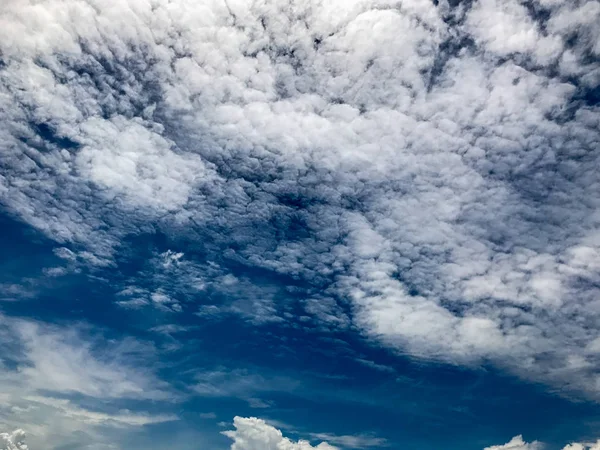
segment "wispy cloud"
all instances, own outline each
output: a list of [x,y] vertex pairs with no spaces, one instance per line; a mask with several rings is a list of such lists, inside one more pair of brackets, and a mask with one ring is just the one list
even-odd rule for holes
[[[71,441],[78,446],[83,446],[83,436],[87,443],[110,443],[111,430],[135,428],[179,419],[174,413],[150,413],[143,410],[145,402],[168,404],[173,401],[179,400],[180,396],[154,374],[151,362],[155,357],[153,347],[130,338],[121,341],[107,340],[96,330],[80,325],[67,328],[42,322],[0,315],[3,328],[0,338],[2,344],[1,361],[6,362],[0,380],[2,394],[0,410],[0,423],[4,427],[19,427],[26,430],[35,448],[66,444]],[[129,409],[117,406],[129,400],[134,401]],[[8,446],[9,450],[22,448]]]
[[2,316],[0,319],[9,331],[3,337],[5,349],[10,349],[14,345],[14,350],[3,355],[16,361],[19,377],[28,388],[59,393],[75,393],[96,397],[111,398],[170,399],[173,394],[168,392],[168,386],[156,378],[147,368],[148,361],[155,356],[155,351],[151,345],[129,339],[118,342],[105,341],[91,336],[86,339],[83,334],[86,329],[73,327],[68,329],[39,322]]
[[206,397],[237,398],[247,402],[250,407],[259,409],[272,407],[272,402],[259,398],[260,395],[280,392],[291,393],[299,389],[301,381],[290,377],[259,373],[241,369],[232,369],[221,368],[210,371],[196,373],[194,384],[189,387],[197,395]]
[[361,449],[377,447],[385,447],[389,445],[386,439],[369,435],[337,435],[329,433],[310,433],[311,439],[320,440],[336,445],[338,445],[343,448],[354,449]]
[[94,425],[133,426],[141,426],[178,420],[177,416],[173,414],[162,414],[158,415],[142,414],[137,414],[130,411],[121,411],[114,414],[110,414],[86,409],[73,405],[71,401],[66,399],[59,399],[48,397],[31,396],[24,399],[35,404],[40,404],[51,407],[59,414],[63,415],[68,419]]

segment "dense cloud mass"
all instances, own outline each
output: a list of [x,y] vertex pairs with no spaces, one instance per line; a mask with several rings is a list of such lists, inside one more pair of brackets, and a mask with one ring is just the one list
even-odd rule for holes
[[18,429],[11,433],[0,433],[0,450],[26,450],[29,448],[24,444],[25,435],[24,430]]
[[[306,312],[341,328],[351,324],[392,348],[419,357],[463,364],[493,363],[523,377],[595,399],[600,398],[600,304],[597,300],[600,262],[599,206],[600,78],[600,4],[595,1],[520,0],[461,2],[417,0],[292,1],[191,1],[9,0],[0,4],[0,168],[0,201],[13,215],[53,238],[66,262],[97,268],[115,266],[128,237],[157,230],[186,237],[211,258],[266,270],[305,283]],[[179,298],[204,282],[246,293],[224,309],[203,305],[198,314],[247,314],[256,324],[284,319],[276,291],[256,295],[246,280],[228,276],[215,265],[195,265],[174,253],[159,258],[165,273],[183,277],[184,291],[169,277],[157,280],[154,292],[142,291],[133,283],[122,290],[124,307],[155,307],[181,313]]]

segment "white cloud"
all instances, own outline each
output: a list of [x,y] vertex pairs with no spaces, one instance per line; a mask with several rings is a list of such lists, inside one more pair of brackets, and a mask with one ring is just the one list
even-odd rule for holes
[[377,447],[384,447],[388,446],[388,442],[386,439],[368,435],[337,435],[330,433],[312,433],[311,436],[314,439],[322,440],[326,442],[338,445],[343,448],[354,449],[363,449]]
[[76,393],[95,397],[112,398],[167,399],[172,395],[165,390],[166,386],[142,366],[137,368],[135,364],[147,364],[153,357],[153,348],[133,340],[110,343],[85,339],[82,335],[84,330],[73,327],[67,329],[33,321],[2,316],[0,320],[8,327],[9,332],[4,341],[6,345],[15,345],[15,350],[9,356],[18,362],[18,377],[28,388],[59,393]]
[[563,50],[562,40],[557,36],[544,36],[541,32],[538,24],[530,15],[525,5],[517,0],[502,1],[492,0],[479,0],[468,14],[467,25],[471,30],[475,38],[485,42],[485,48],[502,56],[509,56],[514,53],[533,53],[538,63],[546,65],[555,61],[561,54]]
[[394,373],[395,373],[395,369],[389,366],[383,365],[370,360],[360,358],[356,358],[355,361],[365,366],[381,372]]
[[147,129],[142,122],[138,123],[119,117],[109,121],[93,117],[80,125],[80,143],[83,147],[77,154],[75,166],[83,177],[108,190],[104,193],[110,201],[115,201],[123,194],[125,202],[133,202],[160,210],[176,210],[186,203],[196,179],[207,179],[206,170],[200,158],[194,155],[180,155],[172,151],[173,143],[167,141],[158,133]]
[[25,438],[25,434],[23,430],[19,429],[11,433],[0,433],[0,450],[27,450],[28,448],[24,442]]
[[[119,432],[154,424],[177,420],[177,415],[170,413],[149,413],[144,410],[146,400],[164,406],[180,399],[168,386],[154,375],[152,364],[155,351],[152,346],[129,339],[119,341],[105,339],[98,331],[77,324],[63,327],[36,321],[4,316],[0,316],[2,327],[0,337],[2,361],[11,361],[10,366],[3,366],[0,378],[0,429],[21,428],[26,431],[31,448],[59,448],[63,445],[74,445],[77,449],[95,445],[109,445]],[[121,406],[126,400],[134,400],[135,407],[127,410]],[[21,449],[9,445],[8,450]]]
[[[320,449],[337,449],[328,443],[338,445],[342,448],[355,449],[386,447],[390,444],[385,439],[367,435],[348,435],[340,436],[329,433],[310,433],[312,440],[324,441],[315,447],[311,446],[309,442],[303,441],[294,442],[283,436],[280,430],[261,419],[251,417],[247,418],[235,417],[233,423],[235,430],[221,432],[234,441],[230,450],[298,450],[315,448]],[[536,441],[529,443],[523,440],[522,436],[515,436],[506,444],[487,447],[482,450],[542,450],[544,447],[542,443]],[[565,446],[562,450],[597,450],[600,446],[600,441],[596,443],[575,443]]]
[[540,443],[536,442],[528,443],[523,440],[522,436],[515,436],[507,443],[503,445],[497,445],[485,448],[484,450],[541,450],[542,446]]
[[[208,245],[209,255],[291,277],[317,289],[327,285],[327,295],[302,305],[330,327],[356,325],[373,338],[405,353],[463,364],[491,362],[517,375],[600,399],[597,352],[599,239],[597,230],[599,110],[592,97],[600,82],[599,8],[596,1],[478,1],[452,9],[447,1],[403,1],[298,2],[176,2],[50,0],[45,2],[5,1],[0,9],[0,142],[4,143],[0,200],[12,213],[66,247],[85,249],[76,256],[95,268],[110,264],[124,237],[156,229]],[[186,311],[179,298],[191,294],[181,285],[209,288],[216,285],[236,298],[228,305],[214,305],[218,312],[236,313],[257,325],[283,319],[279,290],[239,277],[225,278],[225,269],[211,271],[189,261],[194,251],[155,257],[162,270],[153,288],[119,302],[123,307]],[[351,301],[343,311],[331,303]],[[176,287],[167,280],[186,279]],[[203,307],[204,318],[215,310]]]
[[283,436],[281,432],[274,427],[267,424],[264,420],[256,418],[251,418],[235,417],[233,423],[235,430],[222,432],[224,435],[230,438],[234,441],[231,446],[231,450],[307,450],[311,449],[328,450],[334,450],[337,448],[323,442],[313,447],[309,442],[302,440],[295,442]]
[[[485,448],[484,450],[540,450],[544,448],[543,444],[536,441],[529,443],[525,442],[521,435],[513,437],[508,443],[501,445],[496,445]],[[600,440],[596,443],[572,443],[565,446],[562,450],[596,450],[600,449]]]
[[261,394],[284,392],[289,393],[298,390],[301,384],[298,380],[287,376],[265,375],[241,369],[235,369],[217,368],[216,370],[200,372],[195,375],[195,383],[189,388],[197,395],[203,397],[226,398],[236,398],[247,402],[249,407],[259,409],[272,407],[272,402],[259,398]]
[[[232,439],[231,450],[308,450],[312,449],[327,450],[337,450],[338,448],[331,445],[327,442],[321,442],[314,447],[306,440],[295,441],[283,436],[280,430],[261,419],[251,417],[247,418],[236,416],[233,421],[234,430],[223,431],[222,434]],[[349,449],[359,449],[379,447],[385,447],[389,444],[385,439],[364,435],[350,436],[352,435],[340,436],[328,433],[311,433],[311,439],[319,441],[325,440]],[[0,433],[0,450],[28,450],[29,448],[25,443],[26,432],[21,429],[17,429],[11,433]],[[540,450],[544,447],[540,442],[526,443],[521,436],[515,436],[506,444],[487,447],[482,450]],[[600,450],[600,440],[596,443],[574,443],[566,445],[562,450]],[[106,419],[103,415],[85,412],[86,420],[95,421],[113,420],[112,418]],[[125,423],[139,425],[146,422],[142,419],[126,416]],[[66,403],[55,402],[52,407],[60,404],[59,408],[63,408]],[[220,422],[218,426],[229,427],[230,423]],[[214,414],[204,415],[208,418],[214,418]],[[69,418],[76,418],[70,414]],[[30,447],[34,450],[39,447]],[[41,403],[47,403],[46,399]],[[107,448],[115,448],[108,445]],[[76,411],[75,415],[81,413]]]
[[178,420],[178,417],[172,414],[153,415],[147,414],[137,414],[130,411],[120,411],[114,414],[109,414],[90,410],[75,406],[70,400],[35,396],[25,398],[26,401],[36,404],[41,404],[52,408],[58,413],[71,420],[85,423],[95,425],[132,426],[141,426]]
[[567,445],[563,450],[599,450],[600,448],[600,441],[595,442],[597,443],[584,443],[586,444],[579,443],[575,443]]

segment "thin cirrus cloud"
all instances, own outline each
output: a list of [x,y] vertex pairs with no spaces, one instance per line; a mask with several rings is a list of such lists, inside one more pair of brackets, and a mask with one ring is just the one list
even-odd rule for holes
[[[178,401],[179,397],[167,384],[154,375],[151,361],[155,358],[155,350],[148,344],[132,340],[110,341],[82,326],[67,328],[26,319],[0,317],[3,331],[0,335],[2,347],[2,374],[0,378],[0,424],[26,429],[33,448],[53,448],[68,444],[81,448],[89,444],[109,444],[114,429],[137,429],[149,425],[175,421],[179,418],[173,413],[147,413],[144,402],[167,404]],[[23,449],[23,432],[4,435],[2,442],[8,450]],[[131,409],[120,408],[110,402],[136,400],[140,406]]]
[[76,394],[102,398],[132,398],[166,400],[174,398],[174,394],[168,392],[168,386],[158,380],[146,366],[155,356],[153,347],[132,339],[119,342],[107,343],[99,336],[95,339],[85,337],[85,331],[72,327],[68,329],[29,320],[10,318],[0,316],[0,320],[8,330],[1,335],[3,346],[13,351],[5,352],[4,357],[15,361],[14,375],[27,389]]
[[[145,268],[121,278],[116,303],[130,310],[151,308],[174,315],[193,312],[204,318],[234,313],[256,326],[283,321],[316,320],[329,329],[355,329],[379,344],[415,357],[467,366],[489,363],[520,377],[586,399],[599,400],[600,339],[598,294],[600,243],[598,230],[600,114],[597,97],[600,80],[600,6],[594,1],[517,0],[464,2],[431,1],[337,1],[291,2],[125,0],[117,3],[78,0],[37,2],[9,0],[0,6],[0,201],[5,211],[51,238],[68,267],[100,272],[115,269],[128,251],[130,237],[158,231],[191,242],[191,251],[153,254]],[[23,372],[34,388],[67,389],[89,396],[134,396],[154,390],[115,373],[120,360],[110,360],[92,375],[80,372],[80,361],[94,361],[88,347],[74,354],[52,330],[41,339],[37,325],[27,325],[16,335],[32,362]],[[223,262],[280,276],[300,284],[303,296],[293,315],[280,304],[289,291],[249,276],[232,276]],[[227,304],[196,305],[189,298],[207,290],[230,298]],[[44,346],[74,359],[48,361],[41,350]],[[58,375],[71,368],[74,381]]]

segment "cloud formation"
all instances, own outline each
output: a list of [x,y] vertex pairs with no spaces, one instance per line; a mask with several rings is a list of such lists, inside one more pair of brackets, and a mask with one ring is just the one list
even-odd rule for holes
[[[321,443],[314,448],[306,441],[293,442],[283,436],[280,430],[271,425],[267,424],[264,420],[251,417],[247,418],[235,416],[233,424],[236,430],[221,432],[226,436],[234,440],[230,450],[299,450],[316,448],[321,449],[337,449],[326,442]],[[312,433],[311,438],[321,440],[325,439],[340,446],[341,448],[356,449],[375,447],[384,447],[388,444],[384,439],[373,437],[368,438],[364,436],[337,436],[326,433]],[[544,446],[538,442],[527,443],[521,436],[515,436],[506,444],[487,447],[482,450],[541,450]],[[600,446],[600,441],[596,443],[573,443],[566,446],[562,450],[597,450]]]
[[[293,441],[283,436],[280,430],[260,419],[252,417],[247,418],[236,416],[233,421],[234,430],[223,431],[222,434],[233,440],[230,450],[308,450],[312,449],[325,450],[338,450],[338,447],[332,446],[326,442],[322,442],[315,446],[304,440]],[[313,439],[321,439],[325,437],[338,444],[343,448],[352,449],[360,449],[374,447],[383,447],[387,445],[385,440],[379,438],[359,436],[336,436],[325,433],[319,434],[311,434]],[[0,433],[0,450],[28,450],[28,446],[24,444],[25,438],[25,432],[19,429],[11,433]],[[523,440],[522,436],[515,436],[506,444],[487,447],[482,450],[540,450],[544,447],[538,442],[527,443]],[[574,443],[566,445],[562,450],[598,450],[600,446],[600,440],[596,443]]]
[[528,443],[523,440],[522,436],[515,436],[507,443],[503,445],[497,445],[489,447],[483,450],[542,450],[542,444],[537,442]]
[[[3,152],[0,199],[7,211],[49,236],[90,267],[117,266],[128,236],[159,231],[188,241],[206,259],[269,272],[304,284],[306,313],[340,327],[352,325],[391,348],[419,357],[465,364],[491,362],[522,377],[544,382],[564,393],[600,398],[597,285],[600,263],[598,174],[600,55],[600,8],[596,1],[519,0],[462,2],[432,1],[304,1],[294,2],[129,0],[110,5],[96,0],[11,1],[0,6],[0,140]],[[270,295],[248,295],[246,286],[237,299],[219,311],[233,312],[258,324],[287,317],[276,290],[250,279],[247,284]],[[125,308],[149,305],[176,313],[184,310],[170,286],[120,300]],[[214,279],[227,275],[225,269],[214,272]]]
[[221,432],[226,436],[230,438],[234,441],[231,446],[231,450],[308,450],[312,449],[325,450],[336,450],[336,448],[324,442],[312,447],[308,441],[300,440],[296,442],[284,437],[280,431],[274,427],[267,424],[264,420],[255,418],[246,418],[235,416],[233,423],[235,430]]
[[[81,448],[87,445],[109,444],[114,430],[128,429],[178,420],[174,413],[147,413],[144,402],[167,405],[180,397],[153,373],[152,361],[155,357],[153,347],[131,339],[109,341],[96,330],[74,325],[67,328],[31,320],[0,316],[0,341],[2,349],[0,364],[2,371],[0,378],[0,428],[20,428],[26,430],[33,448],[56,448],[66,444]],[[2,435],[8,450],[21,449],[23,433]],[[127,400],[138,402],[130,410],[120,406]]]
[[9,331],[2,336],[2,343],[8,351],[3,352],[3,357],[15,361],[19,381],[28,388],[59,393],[75,393],[94,397],[111,398],[168,399],[171,395],[161,389],[167,387],[148,371],[141,368],[153,358],[153,348],[131,339],[120,342],[107,342],[102,338],[87,338],[83,336],[84,330],[73,327],[68,329],[30,320],[10,318],[0,315],[0,321]]
[[23,430],[19,429],[9,433],[0,433],[0,450],[27,450],[28,448],[24,442],[25,438],[25,434]]
[[363,449],[377,447],[387,447],[388,443],[386,439],[370,435],[366,435],[362,434],[358,435],[337,435],[329,433],[311,433],[311,437],[314,439],[322,440],[326,442],[338,445],[343,448],[356,449]]
[[[507,443],[503,445],[498,445],[485,448],[484,450],[540,450],[544,448],[543,444],[536,441],[531,443],[528,443],[523,440],[522,436],[515,436]],[[600,447],[600,440],[596,443],[572,443],[565,446],[562,450],[598,450]]]

